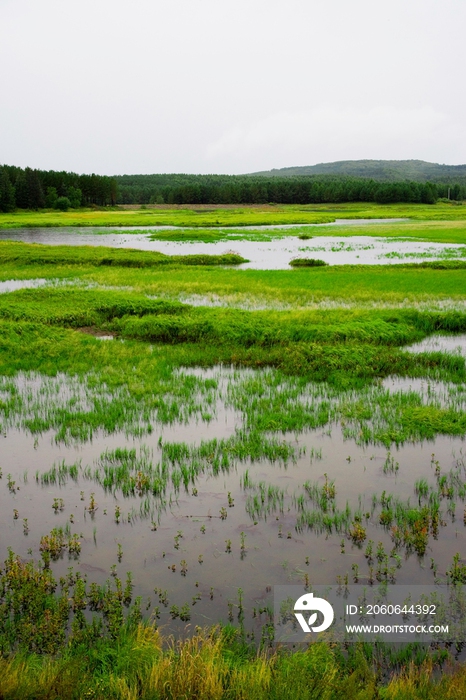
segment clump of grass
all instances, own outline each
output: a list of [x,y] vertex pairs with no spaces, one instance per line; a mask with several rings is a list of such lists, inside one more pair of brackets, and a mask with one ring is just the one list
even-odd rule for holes
[[308,258],[295,258],[290,261],[290,267],[323,267],[328,265],[328,263],[320,259]]

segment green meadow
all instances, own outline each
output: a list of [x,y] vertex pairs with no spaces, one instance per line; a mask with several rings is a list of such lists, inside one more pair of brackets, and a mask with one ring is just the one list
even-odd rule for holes
[[360,307],[399,306],[417,307],[421,304],[436,307],[440,304],[459,305],[464,301],[463,283],[464,270],[462,261],[417,264],[403,263],[389,266],[377,265],[313,267],[309,269],[277,270],[264,271],[251,269],[236,271],[227,266],[239,264],[242,259],[232,253],[221,256],[166,256],[162,254],[135,250],[85,246],[79,247],[47,246],[8,242],[0,242],[0,280],[41,278],[53,281],[61,280],[83,285],[130,290],[135,293],[177,300],[195,298],[207,305],[215,301],[224,306],[311,308],[318,306]]
[[[445,226],[444,222],[458,222],[458,229],[466,219],[466,209],[458,204],[440,201],[433,205],[417,204],[404,204],[380,205],[373,203],[355,203],[308,205],[266,205],[253,208],[226,206],[222,208],[189,207],[173,209],[163,208],[117,208],[71,210],[66,212],[52,211],[33,211],[19,210],[9,213],[0,213],[0,229],[48,227],[90,227],[173,226],[190,228],[309,224],[331,223],[337,219],[363,219],[408,218],[415,222],[431,222],[427,228],[437,222],[437,228],[440,233]],[[413,226],[412,233],[405,235],[416,235],[415,231],[420,229]],[[448,238],[446,242],[457,242]],[[370,235],[387,235],[386,233]]]
[[163,226],[198,227],[215,226],[276,225],[315,223],[324,223],[334,221],[334,216],[316,211],[298,210],[291,207],[264,208],[262,209],[230,208],[215,210],[195,209],[150,209],[78,210],[65,212],[49,211],[32,212],[27,210],[0,214],[0,228],[9,228],[75,226],[89,227],[94,226]]
[[[463,260],[369,266],[314,266],[283,270],[239,270],[240,256],[171,256],[129,249],[53,246],[0,241],[0,283],[23,281],[25,288],[0,294],[0,425],[4,447],[0,467],[0,506],[6,522],[0,569],[0,698],[126,698],[284,698],[384,700],[464,698],[466,678],[461,645],[339,644],[324,636],[299,648],[275,644],[270,586],[293,582],[308,592],[322,570],[327,583],[361,582],[370,586],[412,582],[466,584],[464,552],[466,524],[466,370],[464,353],[427,349],[411,353],[406,347],[432,336],[466,336],[466,268]],[[285,235],[304,235],[298,225],[340,218],[411,218],[408,222],[347,227],[347,235],[411,236],[432,242],[466,243],[463,207],[440,203],[427,206],[330,205],[319,207],[270,207],[265,210],[138,210],[1,214],[0,227],[171,225],[196,228],[195,232],[160,233],[207,241],[210,227],[296,223]],[[305,227],[310,236],[321,235],[322,229]],[[26,288],[35,279],[44,286]]]

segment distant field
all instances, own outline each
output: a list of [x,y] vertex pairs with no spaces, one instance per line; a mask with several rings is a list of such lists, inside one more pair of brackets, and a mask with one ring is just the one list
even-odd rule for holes
[[379,205],[372,203],[349,203],[344,204],[310,205],[285,205],[281,206],[230,208],[213,206],[209,209],[191,206],[181,209],[152,208],[148,209],[74,210],[66,212],[50,211],[20,211],[0,214],[0,228],[78,226],[161,226],[168,225],[184,227],[200,227],[328,223],[338,218],[409,218],[421,221],[466,221],[466,207],[440,203],[433,205]]
[[80,226],[86,227],[93,226],[163,226],[167,225],[185,227],[214,226],[242,226],[246,225],[320,223],[330,222],[334,220],[334,216],[328,214],[309,211],[297,211],[289,207],[285,208],[261,210],[249,208],[222,209],[210,211],[190,208],[182,209],[133,209],[96,211],[92,210],[77,210],[65,212],[49,211],[32,212],[22,211],[0,215],[0,228]]

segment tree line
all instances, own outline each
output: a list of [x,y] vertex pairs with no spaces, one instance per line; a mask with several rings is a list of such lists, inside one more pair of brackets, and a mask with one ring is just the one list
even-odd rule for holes
[[45,208],[65,210],[69,208],[76,208],[95,205],[100,206],[113,205],[117,204],[117,187],[115,178],[93,174],[89,175],[79,175],[74,173],[62,171],[43,171],[27,167],[23,169],[15,166],[3,165],[0,169],[0,211],[7,212],[17,208],[35,210]]
[[16,209],[33,209],[52,208],[64,210],[84,206],[114,206],[120,204],[236,204],[240,205],[269,203],[286,204],[309,204],[351,202],[361,201],[383,203],[415,202],[433,204],[440,198],[459,200],[466,199],[466,181],[437,183],[408,181],[380,182],[372,179],[347,176],[323,175],[278,178],[257,176],[199,175],[172,174],[119,176],[80,175],[63,171],[47,171],[4,165],[0,167],[0,211],[7,212]]
[[361,201],[384,203],[413,202],[434,203],[440,198],[459,200],[466,199],[466,182],[440,183],[407,181],[383,182],[365,178],[326,175],[291,177],[234,176],[212,175],[177,175],[127,175],[115,177],[118,188],[117,203],[128,204],[252,204],[270,203],[291,204],[331,203]]

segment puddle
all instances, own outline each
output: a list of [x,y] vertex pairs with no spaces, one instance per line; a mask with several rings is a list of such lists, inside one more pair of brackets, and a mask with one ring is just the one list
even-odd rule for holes
[[34,278],[36,279],[20,280],[8,280],[0,283],[0,293],[4,293],[13,292],[22,289],[37,288],[52,284],[51,281],[46,279],[40,278]]
[[90,335],[94,337],[99,340],[114,340],[115,338],[114,334],[109,334],[105,335],[96,329],[92,327],[84,327],[76,329],[76,330],[87,335]]
[[466,358],[466,334],[457,334],[453,335],[433,335],[419,342],[403,349],[415,353],[432,352],[441,352],[460,355]]

